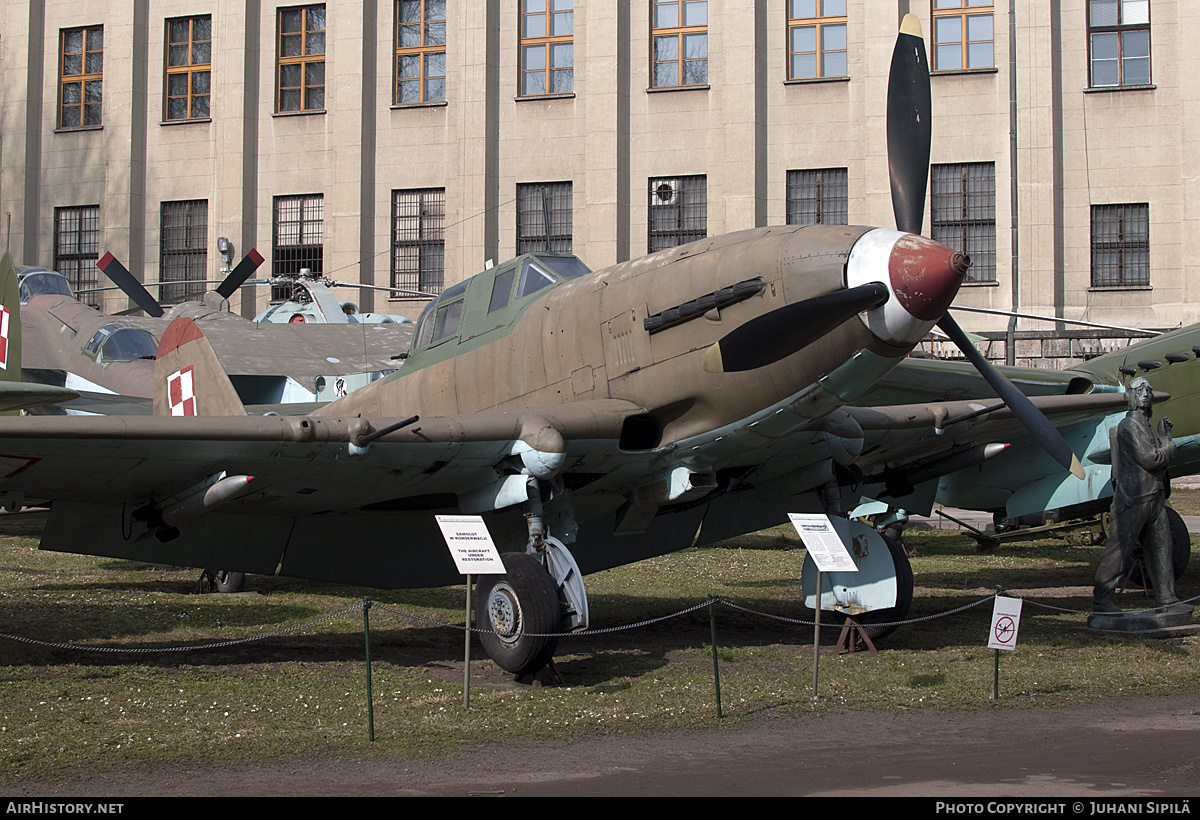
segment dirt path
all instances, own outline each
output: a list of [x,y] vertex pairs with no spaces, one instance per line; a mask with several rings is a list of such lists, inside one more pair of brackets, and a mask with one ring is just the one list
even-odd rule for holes
[[7,783],[11,796],[430,796],[506,796],[823,795],[959,797],[1073,797],[1082,798],[1200,795],[1200,763],[1196,755],[1200,733],[1200,702],[1195,695],[1164,698],[1134,698],[1070,708],[1046,709],[1003,706],[968,714],[935,712],[897,715],[864,711],[793,720],[764,715],[736,727],[702,731],[660,733],[641,737],[604,737],[571,744],[508,743],[440,761],[361,759],[304,760],[253,768],[168,769],[115,775],[67,784]]

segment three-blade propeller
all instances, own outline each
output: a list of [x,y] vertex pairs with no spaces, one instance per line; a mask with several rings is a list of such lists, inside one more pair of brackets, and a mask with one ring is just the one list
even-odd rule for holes
[[[887,146],[893,208],[898,230],[915,234],[922,232],[930,158],[932,106],[928,63],[920,23],[914,15],[908,13],[903,20],[893,54],[889,78],[887,109]],[[708,372],[733,372],[766,366],[800,350],[861,311],[872,309],[888,301],[887,288],[878,284],[883,296],[867,285],[791,304],[750,320],[721,339],[704,354],[703,365]],[[948,312],[938,320],[938,325],[972,363],[1026,429],[1056,461],[1081,479],[1084,475],[1080,462],[1059,432],[1009,380],[981,356]]]

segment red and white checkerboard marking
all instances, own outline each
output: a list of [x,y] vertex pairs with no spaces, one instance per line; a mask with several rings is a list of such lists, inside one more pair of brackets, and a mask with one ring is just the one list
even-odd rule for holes
[[9,308],[5,306],[0,306],[0,369],[6,370],[8,361],[9,335],[11,312]]
[[193,366],[189,365],[176,372],[168,377],[168,398],[171,416],[196,416],[196,405]]

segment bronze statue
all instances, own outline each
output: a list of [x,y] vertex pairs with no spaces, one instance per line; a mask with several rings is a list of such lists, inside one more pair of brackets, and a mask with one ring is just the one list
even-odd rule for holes
[[1129,411],[1116,428],[1112,451],[1112,480],[1114,492],[1111,507],[1108,541],[1096,573],[1094,592],[1094,613],[1122,612],[1113,601],[1113,595],[1129,556],[1141,543],[1145,568],[1155,592],[1156,605],[1161,608],[1177,603],[1170,534],[1165,504],[1170,488],[1167,469],[1176,450],[1170,434],[1173,423],[1164,417],[1154,429],[1151,424],[1153,389],[1146,379],[1139,377],[1128,386],[1126,393]]

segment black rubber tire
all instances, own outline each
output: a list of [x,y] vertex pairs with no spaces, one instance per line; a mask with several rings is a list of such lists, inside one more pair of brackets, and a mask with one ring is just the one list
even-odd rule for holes
[[[1175,579],[1179,580],[1185,571],[1190,559],[1191,551],[1191,536],[1181,516],[1174,509],[1167,507],[1166,511],[1171,542],[1172,554],[1172,562]],[[1130,582],[1137,586],[1143,586],[1142,572],[1139,567],[1134,569],[1130,577]],[[1125,568],[1127,572],[1132,561],[1132,556]],[[1152,588],[1152,584],[1147,584],[1145,588]]]
[[483,576],[476,592],[475,614],[477,627],[490,631],[480,633],[480,640],[489,657],[501,668],[516,675],[531,675],[541,670],[553,657],[557,644],[560,627],[561,614],[555,582],[543,566],[533,557],[526,553],[504,553],[501,557],[507,571],[505,575]]
[[[907,615],[913,598],[914,578],[911,566],[902,542],[896,539],[889,530],[879,533],[887,545],[896,569],[897,595],[896,605],[891,608],[869,612],[855,617],[856,621],[863,626],[864,633],[874,641],[889,635],[899,627],[895,626],[881,626],[880,624],[903,620]],[[822,616],[823,622],[827,615],[834,619],[833,623],[844,624],[845,614],[825,612]]]
[[220,570],[208,570],[208,572],[214,591],[220,593],[237,593],[243,590],[245,583],[245,573]]

